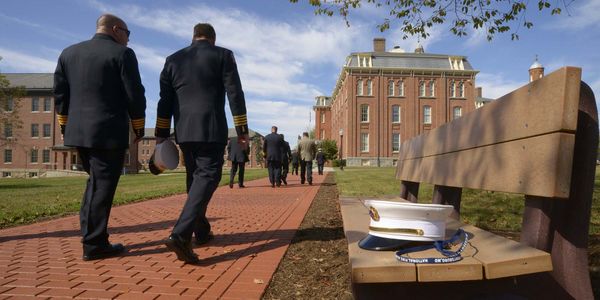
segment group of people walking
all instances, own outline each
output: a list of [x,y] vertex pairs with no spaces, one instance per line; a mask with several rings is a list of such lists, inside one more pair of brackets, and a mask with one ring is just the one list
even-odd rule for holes
[[[54,75],[55,109],[65,146],[76,148],[85,170],[89,175],[80,210],[80,221],[84,261],[115,256],[125,252],[123,244],[110,244],[107,227],[113,199],[123,167],[126,150],[129,145],[129,131],[133,128],[136,143],[144,137],[146,100],[135,52],[127,46],[131,32],[123,20],[111,14],[103,14],[96,20],[96,32],[92,39],[67,47],[60,55]],[[183,209],[170,234],[163,242],[183,262],[194,264],[200,261],[192,249],[192,237],[197,246],[214,239],[206,213],[209,202],[221,179],[225,147],[232,162],[230,189],[236,172],[240,173],[239,187],[244,188],[243,177],[245,164],[248,160],[249,139],[245,99],[233,52],[216,44],[216,32],[210,24],[200,23],[194,26],[191,44],[167,57],[160,78],[160,99],[158,103],[155,133],[157,146],[171,137],[171,120],[174,120],[175,138],[183,154],[185,163],[187,196]],[[265,138],[264,150],[272,186],[286,184],[289,160],[294,161],[294,156],[283,136],[274,131]],[[315,155],[315,142],[305,133],[297,149],[301,172],[301,181],[312,184],[312,161]],[[227,94],[237,137],[228,141],[228,129],[225,111],[225,98]]]

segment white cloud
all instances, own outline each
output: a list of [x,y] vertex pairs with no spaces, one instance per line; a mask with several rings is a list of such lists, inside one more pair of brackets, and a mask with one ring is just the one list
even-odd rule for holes
[[[278,132],[284,134],[288,142],[293,146],[296,142],[296,137],[304,131],[306,131],[309,124],[309,114],[312,114],[312,107],[304,104],[295,104],[282,101],[266,100],[256,100],[250,102],[247,107],[248,115],[252,115],[253,119],[249,121],[250,128],[257,130],[263,133],[269,133],[272,125],[278,126]],[[311,125],[314,126],[314,116],[313,114]]]
[[5,72],[7,71],[16,72],[48,72],[53,73],[56,67],[57,60],[50,60],[43,58],[26,54],[8,49],[4,48],[0,48],[0,56],[4,58],[0,62],[0,69]]
[[159,50],[139,44],[132,43],[128,46],[133,49],[136,54],[139,64],[155,72],[160,72],[164,65],[166,55],[159,53]]
[[[187,40],[191,40],[193,26],[200,21],[212,23],[217,32],[217,44],[232,49],[235,53],[246,94],[272,98],[282,98],[312,102],[314,97],[321,94],[320,88],[302,78],[309,73],[310,69],[325,64],[340,66],[348,53],[352,51],[352,45],[368,36],[360,25],[348,29],[340,19],[336,21],[330,18],[318,18],[293,24],[284,22],[268,20],[235,8],[221,9],[200,4],[173,9],[149,9],[134,5],[124,5],[113,7],[110,10],[122,17],[129,23]],[[92,5],[103,11],[108,11],[108,6],[93,0]]]
[[527,83],[527,78],[524,78],[524,81],[519,81],[511,80],[501,74],[478,73],[476,85],[482,87],[483,97],[496,99],[522,86]]
[[561,6],[562,11],[556,22],[552,22],[547,25],[547,27],[555,29],[573,29],[577,30],[589,28],[600,27],[600,14],[597,12],[600,11],[600,0],[589,0],[587,1],[574,1],[570,2],[570,6],[574,6],[574,8],[569,6],[568,11]]

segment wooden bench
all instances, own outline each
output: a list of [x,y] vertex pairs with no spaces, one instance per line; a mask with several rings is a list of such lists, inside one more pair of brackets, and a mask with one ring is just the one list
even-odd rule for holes
[[[425,298],[443,296],[451,298],[478,298],[487,294],[559,299],[564,298],[593,299],[587,259],[587,246],[598,137],[597,111],[593,92],[581,79],[581,68],[565,67],[510,93],[486,106],[401,144],[396,176],[401,182],[401,198],[417,203],[419,182],[434,184],[433,203],[453,205],[455,209],[448,229],[462,227],[472,238],[460,262],[434,265],[402,263],[397,261],[392,252],[367,251],[359,248],[358,243],[368,232],[369,218],[367,208],[362,205],[361,199],[341,197],[340,202],[346,236],[349,244],[349,257],[352,269],[353,290],[356,298],[380,298],[400,293]],[[473,226],[459,223],[462,188],[523,194],[525,202],[520,242],[504,238]],[[440,256],[433,250],[413,253],[413,257]]]

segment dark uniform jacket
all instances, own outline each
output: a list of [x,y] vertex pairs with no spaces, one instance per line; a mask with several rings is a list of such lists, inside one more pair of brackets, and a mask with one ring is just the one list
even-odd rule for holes
[[244,163],[249,161],[248,152],[247,150],[243,150],[238,143],[238,139],[237,137],[233,137],[229,139],[229,141],[227,147],[228,156],[227,159],[233,162],[244,162]]
[[325,156],[323,152],[318,152],[316,155],[316,159],[318,165],[323,164],[327,161],[326,160]]
[[265,152],[267,161],[282,161],[283,143],[284,141],[280,134],[275,133],[271,133],[264,137],[263,151]]
[[92,39],[67,47],[60,55],[54,77],[55,110],[58,115],[59,125],[65,126],[64,142],[65,146],[71,146],[102,149],[112,149],[127,148],[130,143],[129,138],[130,129],[129,124],[130,120],[137,135],[143,135],[143,130],[145,126],[145,116],[146,100],[144,94],[144,89],[140,78],[137,59],[133,50],[116,42],[111,36],[103,34],[96,34]]
[[291,163],[294,164],[298,164],[299,162],[299,155],[297,151],[293,151],[295,152],[292,152],[291,157]]
[[157,121],[155,133],[157,137],[169,137],[171,115],[174,117],[175,138],[178,143],[193,142],[208,142],[226,144],[228,136],[228,129],[225,111],[225,93],[227,96],[238,136],[248,133],[245,100],[233,52],[227,49],[212,45],[206,40],[195,40],[191,45],[176,52],[167,58],[160,77],[160,97],[157,110]]
[[283,142],[282,151],[282,162],[286,164],[288,164],[291,156],[291,151],[290,147],[289,142],[288,142],[284,140]]

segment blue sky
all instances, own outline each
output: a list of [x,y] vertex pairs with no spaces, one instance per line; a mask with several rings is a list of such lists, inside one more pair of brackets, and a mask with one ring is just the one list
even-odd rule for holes
[[[0,19],[0,72],[53,72],[60,52],[69,45],[90,38],[95,30],[95,20],[102,12],[110,12],[124,19],[132,32],[129,45],[137,54],[148,103],[146,127],[154,127],[159,90],[158,78],[166,56],[190,44],[193,25],[199,22],[212,22],[217,32],[217,45],[234,50],[247,102],[249,127],[264,134],[269,132],[271,125],[277,125],[291,143],[295,143],[294,137],[314,124],[314,116],[309,118],[315,96],[331,94],[345,58],[351,52],[372,51],[372,38],[385,37],[387,49],[397,45],[408,51],[413,51],[417,44],[417,38],[402,40],[402,34],[396,27],[381,34],[375,26],[377,21],[385,17],[385,11],[371,7],[364,7],[351,13],[351,26],[347,27],[340,17],[315,16],[311,7],[304,2],[292,4],[285,0],[235,1],[231,0],[211,1],[152,1],[132,0],[110,1],[88,0],[22,0],[3,2]],[[534,22],[533,30],[519,29],[520,41],[510,41],[510,35],[499,35],[491,42],[487,42],[484,35],[474,32],[463,38],[453,36],[445,25],[432,30],[430,38],[420,41],[428,53],[465,55],[479,73],[475,83],[483,88],[484,97],[497,98],[514,89],[527,83],[529,67],[537,54],[547,74],[562,66],[568,65],[583,67],[583,80],[590,84],[598,96],[600,89],[600,0],[576,0],[559,16],[551,16],[547,13],[541,14],[532,6],[527,17]]]

